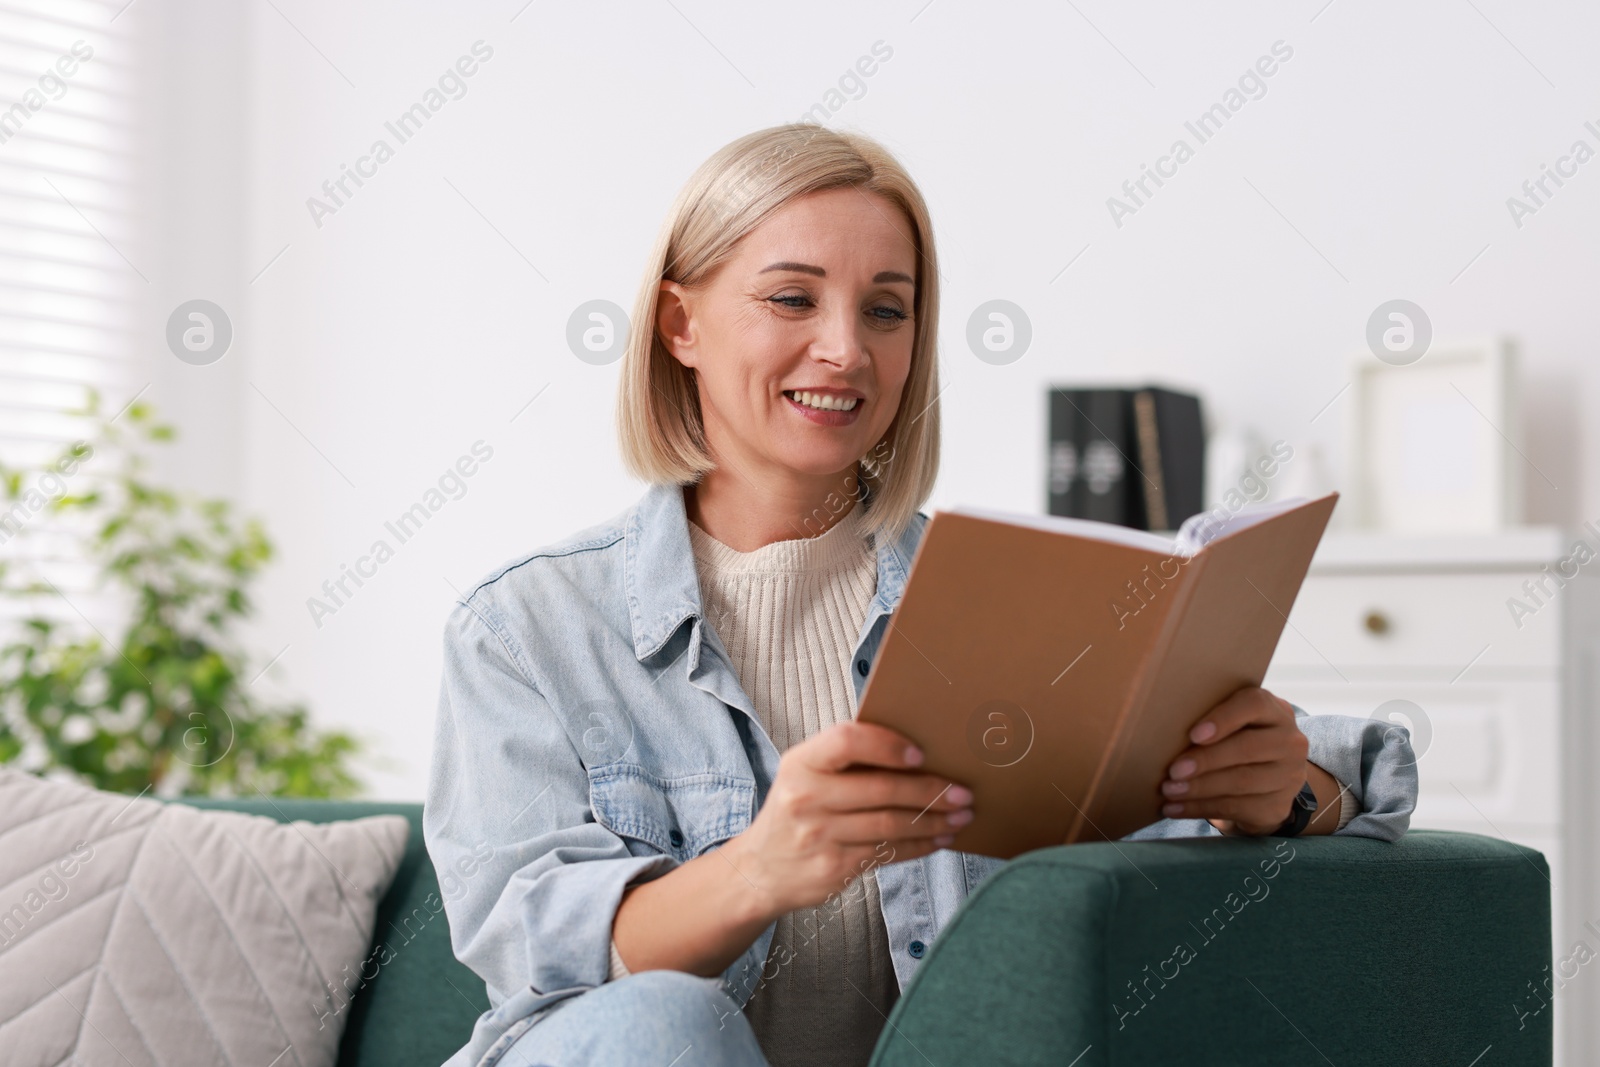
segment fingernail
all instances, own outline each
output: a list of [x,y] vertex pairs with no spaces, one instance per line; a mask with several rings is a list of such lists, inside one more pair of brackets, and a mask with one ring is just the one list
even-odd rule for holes
[[1194,760],[1190,759],[1185,759],[1179,761],[1172,766],[1170,770],[1170,776],[1174,779],[1181,779],[1186,778],[1194,772],[1196,768],[1196,764]]
[[1182,814],[1185,806],[1180,803],[1171,803],[1163,806],[1162,812],[1165,816],[1172,817]]
[[905,752],[905,760],[908,764],[913,766],[920,765],[923,760],[923,754],[920,749],[914,746],[909,746]]
[[1197,725],[1191,732],[1190,736],[1192,741],[1196,743],[1202,743],[1208,740],[1216,734],[1216,727],[1215,723],[1207,721]]
[[973,812],[968,808],[964,808],[953,812],[946,817],[950,825],[959,826],[965,825],[973,819]]
[[952,786],[946,794],[950,801],[960,806],[969,805],[972,799],[972,794],[970,790],[964,787],[958,786]]
[[1184,794],[1189,790],[1189,783],[1185,781],[1169,781],[1163,783],[1163,790],[1169,796],[1176,796]]
[[947,847],[954,842],[954,835],[945,834],[936,836],[932,839],[934,844],[941,848]]

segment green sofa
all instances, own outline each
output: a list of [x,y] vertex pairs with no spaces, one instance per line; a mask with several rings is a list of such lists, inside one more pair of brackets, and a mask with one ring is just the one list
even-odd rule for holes
[[[1351,838],[1174,841],[1085,845],[1038,850],[1007,864],[982,884],[943,931],[886,1025],[872,1067],[1055,1064],[1068,1067],[1181,1063],[1187,1067],[1303,1064],[1497,1066],[1551,1064],[1551,1015],[1529,991],[1546,977],[1551,958],[1548,868],[1540,852],[1470,834],[1416,830],[1396,845]],[[404,863],[378,914],[378,933],[395,955],[355,999],[341,1048],[340,1067],[437,1067],[463,1043],[487,1001],[482,983],[453,957],[434,873],[422,845],[420,804],[256,800],[187,802],[315,823],[390,812],[408,817],[413,830]]]

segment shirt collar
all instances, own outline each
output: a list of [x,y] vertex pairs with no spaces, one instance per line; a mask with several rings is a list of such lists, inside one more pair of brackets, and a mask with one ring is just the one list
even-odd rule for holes
[[[682,485],[652,485],[631,513],[625,532],[625,583],[636,655],[641,662],[659,653],[687,619],[702,617],[701,599],[691,546]],[[868,630],[879,615],[893,612],[901,596],[926,518],[919,512],[896,542],[883,541],[877,545],[877,588],[868,612]]]

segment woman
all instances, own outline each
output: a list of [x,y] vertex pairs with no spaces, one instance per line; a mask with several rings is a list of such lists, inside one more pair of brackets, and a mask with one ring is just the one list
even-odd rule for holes
[[[634,508],[492,573],[451,614],[425,835],[442,883],[456,955],[486,980],[492,1005],[453,1064],[865,1064],[889,1010],[958,904],[1000,861],[948,850],[954,832],[973,817],[963,786],[917,769],[921,756],[902,734],[852,718],[926,520],[917,510],[936,477],[939,421],[935,357],[939,278],[927,208],[909,175],[875,142],[809,125],[789,125],[749,134],[713,155],[682,190],[652,254],[626,355],[619,416],[624,458],[652,486]],[[1206,714],[1164,786],[1169,817],[1135,837],[1279,833],[1308,783],[1318,804],[1307,831],[1398,838],[1413,806],[1416,784],[1405,733],[1378,722],[1305,714],[1260,689],[1246,689]]]

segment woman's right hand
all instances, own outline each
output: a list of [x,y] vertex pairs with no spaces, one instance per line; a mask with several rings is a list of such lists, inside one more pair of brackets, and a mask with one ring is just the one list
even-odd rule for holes
[[955,830],[971,821],[971,792],[943,777],[917,771],[923,755],[904,735],[886,727],[851,720],[827,727],[783,754],[773,786],[751,826],[722,846],[723,854],[762,898],[762,906],[773,918],[793,910],[822,903],[872,866],[921,857],[950,844]]

